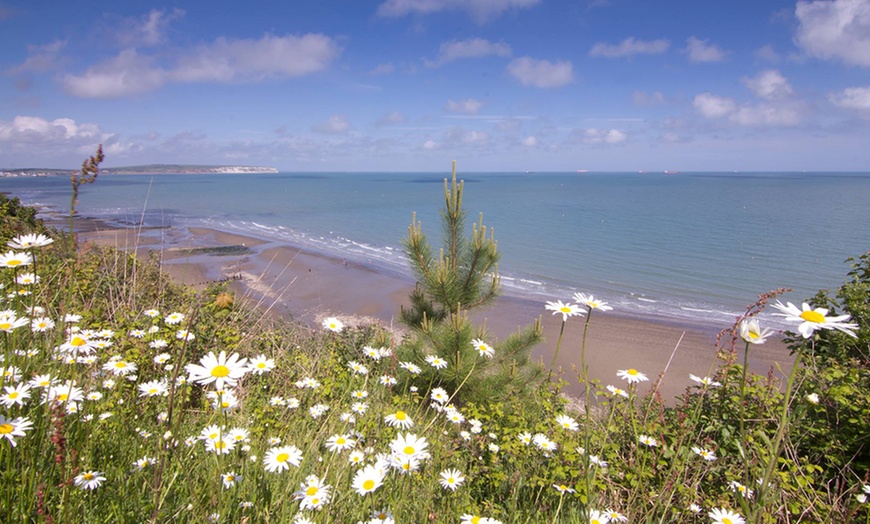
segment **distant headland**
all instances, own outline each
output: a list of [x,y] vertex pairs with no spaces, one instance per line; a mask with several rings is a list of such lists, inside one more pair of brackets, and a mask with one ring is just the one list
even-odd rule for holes
[[[278,173],[277,169],[272,167],[227,165],[190,165],[168,164],[152,164],[148,165],[116,167],[100,169],[100,173],[106,175],[130,175],[153,174],[245,174]],[[31,177],[64,175],[69,177],[75,170],[67,169],[22,168],[20,169],[8,169],[0,170],[0,177]]]

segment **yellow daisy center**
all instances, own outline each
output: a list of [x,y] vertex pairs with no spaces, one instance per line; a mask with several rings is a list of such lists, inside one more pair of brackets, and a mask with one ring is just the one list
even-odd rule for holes
[[211,375],[215,377],[225,377],[229,375],[230,371],[228,367],[223,365],[217,365],[212,370]]
[[755,339],[759,338],[759,334],[758,333],[753,331],[749,331],[748,334],[749,338],[751,339]]
[[12,392],[8,394],[8,398],[13,399],[17,398],[19,395],[19,393],[15,391]]
[[368,491],[373,489],[375,485],[375,481],[371,479],[368,479],[364,481],[362,485],[363,489]]
[[410,470],[411,465],[409,464],[411,463],[406,463],[402,465],[403,470],[407,471]]
[[263,362],[261,362],[257,364],[258,369],[259,368],[262,369],[266,367],[266,364]]
[[0,424],[0,435],[9,434],[14,430],[14,426],[10,424],[6,423],[2,424]]
[[13,267],[21,264],[21,261],[16,259],[12,259],[7,261],[7,266]]
[[5,323],[0,324],[0,330],[7,330],[11,328],[12,326],[12,324],[7,322]]
[[594,518],[590,520],[590,524],[601,524],[601,521],[598,519],[594,519]]
[[232,475],[227,475],[226,480],[229,482],[233,482],[235,479],[236,478]]
[[224,441],[220,440],[219,440],[215,442],[215,447],[219,449],[224,449],[227,445]]
[[732,520],[731,519],[727,517],[723,517],[720,521],[724,524],[732,524]]
[[560,311],[564,313],[570,313],[571,311],[570,307],[564,306],[561,308],[560,307]]
[[281,463],[286,462],[289,458],[289,454],[285,453],[281,453],[276,457],[276,461]]
[[567,490],[567,486],[563,484],[559,486],[560,491],[565,491]]
[[815,311],[805,311],[800,314],[800,318],[810,322],[821,324],[825,322],[825,316]]
[[450,485],[451,484],[455,483],[455,478],[453,477],[448,477],[447,481]]
[[86,340],[80,337],[74,337],[70,342],[70,346],[78,347],[82,346],[86,344]]
[[472,516],[471,523],[474,524],[479,524],[480,520],[481,520],[479,516],[474,516],[473,518]]
[[89,473],[85,473],[83,476],[83,479],[88,481],[93,480],[95,476],[93,474]]
[[404,453],[408,455],[411,455],[415,453],[415,448],[412,446],[406,446],[403,450]]
[[346,443],[346,439],[342,437],[340,437],[336,440],[336,444],[342,445]]
[[318,488],[314,486],[311,486],[306,489],[306,494],[307,496],[311,496],[315,495],[318,491]]
[[64,393],[60,393],[62,394],[57,395],[57,399],[61,401],[66,401],[68,398],[68,394]]
[[395,414],[395,418],[398,420],[404,420],[406,419],[406,415],[405,412],[401,411],[397,411]]
[[116,368],[122,369],[127,367],[127,364],[123,361],[117,361],[115,365]]
[[638,374],[638,372],[636,369],[632,368],[627,370],[627,374],[634,376]]

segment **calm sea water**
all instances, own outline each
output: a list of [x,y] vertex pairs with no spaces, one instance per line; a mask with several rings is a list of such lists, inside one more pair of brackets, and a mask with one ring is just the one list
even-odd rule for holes
[[[848,269],[844,259],[870,251],[870,174],[840,173],[684,173],[676,175],[623,173],[549,173],[535,174],[475,173],[459,175],[465,180],[465,205],[471,222],[482,211],[485,225],[494,227],[503,257],[500,269],[507,292],[549,300],[570,298],[574,291],[591,292],[627,313],[726,325],[762,292],[784,286],[796,290],[783,299],[796,302],[841,284]],[[443,206],[443,173],[286,173],[263,175],[216,175],[103,176],[80,192],[79,214],[133,224],[212,227],[293,243],[388,270],[410,274],[400,246],[414,211],[432,241],[440,240],[438,209]],[[69,181],[62,178],[0,178],[0,189],[26,201],[63,212],[69,205]]]

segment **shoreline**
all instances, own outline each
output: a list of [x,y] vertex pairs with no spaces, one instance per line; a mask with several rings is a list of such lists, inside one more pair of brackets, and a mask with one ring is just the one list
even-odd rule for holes
[[[162,268],[176,282],[194,287],[226,280],[231,291],[265,312],[316,326],[324,316],[336,316],[349,325],[374,322],[388,328],[399,328],[398,314],[414,285],[413,279],[353,261],[342,259],[286,243],[205,227],[118,228],[93,219],[77,218],[75,228],[81,242],[134,250],[138,253],[159,252]],[[692,384],[689,373],[704,377],[711,374],[721,362],[717,362],[715,340],[717,331],[709,326],[658,317],[640,318],[615,312],[594,311],[587,336],[587,362],[590,378],[625,389],[625,383],[616,377],[616,371],[633,367],[646,375],[651,381],[640,384],[639,393],[646,392],[668,366],[658,391],[670,402]],[[471,315],[476,325],[486,325],[488,336],[495,342],[541,318],[546,341],[532,350],[532,358],[547,367],[552,360],[561,326],[561,317],[544,310],[545,301],[504,294],[492,305]],[[581,316],[568,319],[554,374],[567,380],[566,392],[573,395],[581,390],[576,370],[580,366],[579,355],[585,320]],[[784,378],[793,360],[780,339],[752,348],[749,369],[758,374],[773,373]]]

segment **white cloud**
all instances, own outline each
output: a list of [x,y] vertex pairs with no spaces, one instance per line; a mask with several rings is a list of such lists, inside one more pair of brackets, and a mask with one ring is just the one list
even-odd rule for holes
[[40,117],[28,116],[17,116],[11,121],[0,121],[0,142],[9,143],[16,145],[35,144],[41,144],[68,145],[73,146],[98,142],[107,140],[113,136],[101,130],[98,125],[89,123],[78,123],[74,120],[69,118],[60,118],[50,121]]
[[870,111],[870,87],[854,87],[845,89],[841,92],[829,95],[829,100],[836,106],[848,109],[855,109],[865,111]]
[[378,76],[392,74],[395,70],[395,66],[391,63],[382,63],[377,66],[368,72],[373,76]]
[[598,56],[610,58],[632,56],[642,54],[662,54],[668,50],[670,43],[668,40],[662,39],[647,41],[637,40],[630,36],[618,44],[614,44],[596,43],[589,52],[589,56]]
[[757,49],[754,53],[756,57],[767,62],[776,63],[780,61],[780,57],[779,55],[772,46],[768,44],[761,47]]
[[734,100],[729,98],[721,97],[720,97],[707,92],[694,96],[693,105],[700,114],[705,117],[714,119],[723,117],[734,112],[737,106]]
[[538,145],[538,140],[533,136],[526,136],[521,142],[523,146],[528,147],[534,147]]
[[176,8],[171,12],[167,13],[161,10],[153,9],[149,14],[137,19],[129,19],[122,23],[123,28],[118,34],[119,40],[123,46],[155,46],[164,43],[166,39],[166,32],[170,23],[175,20],[182,18],[185,14],[184,10]]
[[67,46],[67,40],[55,40],[48,44],[39,46],[35,45],[27,45],[28,57],[21,65],[9,69],[5,73],[13,75],[28,72],[40,73],[53,70],[56,67],[59,53]]
[[793,92],[792,88],[787,79],[781,75],[778,70],[763,70],[755,78],[744,77],[742,81],[756,96],[766,99],[779,99],[789,97]]
[[543,88],[553,88],[563,86],[573,82],[573,68],[570,61],[551,62],[546,60],[539,60],[528,57],[514,59],[508,64],[507,69],[510,74],[524,85]]
[[870,66],[870,4],[865,0],[834,0],[832,1],[799,1],[796,6],[795,13],[798,23],[794,39],[797,45],[810,56],[823,59],[839,59],[846,63],[866,67]]
[[702,40],[692,36],[687,39],[687,46],[684,50],[688,55],[691,62],[716,62],[724,60],[726,55],[724,51],[714,44],[708,44],[709,40]]
[[398,112],[393,112],[383,116],[377,120],[376,125],[381,126],[389,126],[402,124],[406,122],[406,118],[402,113]]
[[480,100],[470,99],[464,99],[457,102],[450,100],[447,102],[444,109],[450,113],[465,114],[471,115],[476,114],[479,112],[483,105],[483,104]]
[[346,117],[338,115],[333,115],[325,122],[319,123],[312,127],[312,130],[320,133],[331,134],[344,134],[350,131],[351,126]]
[[494,43],[484,39],[478,38],[464,40],[456,40],[444,42],[440,45],[438,58],[433,61],[424,61],[428,67],[437,67],[447,63],[458,59],[471,58],[475,58],[487,56],[510,56],[511,52],[510,46],[504,43]]
[[433,140],[429,139],[421,146],[424,150],[434,150],[439,148],[439,144]]
[[427,14],[444,11],[465,10],[480,23],[499,16],[507,10],[528,8],[537,5],[541,0],[386,0],[378,8],[379,16],[394,17],[404,16],[410,14]]
[[626,141],[628,135],[624,132],[616,129],[603,129],[589,128],[582,131],[581,138],[582,141],[587,144],[610,144],[608,145],[618,144]]
[[722,119],[727,117],[727,121],[744,126],[765,126],[776,127],[797,125],[800,121],[800,113],[796,106],[787,104],[746,104],[738,105],[732,98],[720,97],[707,92],[696,96],[693,102],[695,109],[703,116],[710,119]]
[[94,98],[112,98],[135,95],[155,90],[170,82],[184,83],[189,82],[255,82],[274,77],[295,77],[314,73],[325,69],[340,52],[338,45],[329,37],[318,34],[307,34],[301,37],[291,36],[278,37],[267,34],[259,40],[245,39],[236,40],[220,38],[210,45],[202,45],[177,57],[176,62],[170,69],[154,65],[155,59],[151,56],[139,54],[135,49],[125,49],[118,56],[90,68],[82,75],[66,75],[60,80],[69,92],[79,97]]

